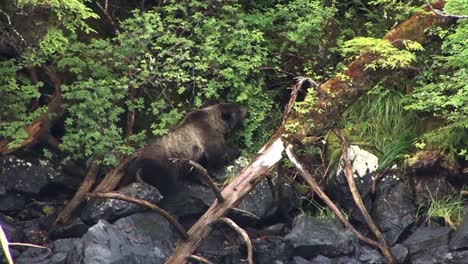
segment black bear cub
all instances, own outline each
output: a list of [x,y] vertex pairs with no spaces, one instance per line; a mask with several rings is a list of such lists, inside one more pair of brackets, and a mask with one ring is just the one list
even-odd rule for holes
[[232,158],[233,149],[227,146],[225,140],[225,135],[241,123],[247,114],[247,108],[236,104],[228,103],[219,103],[188,113],[179,124],[170,130],[167,135],[154,140],[144,147],[141,154],[133,165],[133,173],[139,170],[144,180],[159,189],[164,196],[176,190],[181,181],[186,178],[190,171],[190,166],[180,163],[174,163],[169,159],[173,158],[194,160],[206,168],[211,168],[223,165]]

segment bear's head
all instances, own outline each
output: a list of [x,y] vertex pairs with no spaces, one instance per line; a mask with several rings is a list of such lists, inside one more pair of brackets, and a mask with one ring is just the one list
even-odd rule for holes
[[224,123],[225,123],[227,129],[226,133],[230,131],[242,123],[242,120],[246,118],[248,114],[248,110],[247,107],[238,105],[237,104],[227,103],[221,103],[216,105],[215,105],[219,110],[221,114],[221,118]]

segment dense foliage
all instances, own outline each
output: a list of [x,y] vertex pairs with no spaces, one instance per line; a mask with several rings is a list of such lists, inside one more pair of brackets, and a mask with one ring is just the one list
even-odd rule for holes
[[[104,7],[117,9],[114,18],[96,2],[84,0],[62,1],[40,0],[22,0],[10,5],[11,15],[21,11],[39,10],[48,14],[47,31],[40,39],[29,42],[23,50],[14,56],[2,56],[0,63],[0,138],[11,140],[10,147],[18,146],[28,135],[23,129],[44,113],[53,94],[50,80],[39,73],[39,80],[30,77],[30,70],[42,72],[42,65],[48,65],[61,80],[60,91],[66,113],[59,138],[61,151],[78,160],[100,155],[107,164],[116,164],[120,156],[128,154],[145,142],[147,136],[162,135],[188,111],[200,107],[209,99],[241,103],[249,107],[250,117],[235,139],[249,153],[255,152],[277,126],[281,117],[282,105],[287,98],[287,88],[292,78],[300,75],[309,76],[320,82],[341,71],[345,62],[368,50],[382,55],[368,70],[417,68],[420,73],[403,84],[384,79],[376,89],[351,108],[345,116],[347,131],[358,131],[359,139],[370,143],[381,152],[387,165],[411,152],[415,142],[427,142],[433,147],[443,146],[442,150],[467,156],[466,138],[468,97],[467,76],[467,20],[459,20],[453,27],[433,30],[434,40],[442,45],[442,49],[433,48],[423,49],[419,42],[405,42],[401,50],[380,39],[392,26],[420,8],[423,1],[330,1],[312,0],[274,1],[168,1],[143,8],[121,4],[125,12],[119,12],[118,3]],[[446,13],[468,14],[462,0],[448,1]],[[433,123],[433,116],[440,120],[435,127],[422,129],[420,123],[426,120]],[[314,106],[314,100],[299,103],[296,109],[300,112]],[[12,36],[22,35],[3,19],[2,23]],[[136,114],[135,124],[127,128],[134,110]],[[444,131],[448,137],[434,137]]]

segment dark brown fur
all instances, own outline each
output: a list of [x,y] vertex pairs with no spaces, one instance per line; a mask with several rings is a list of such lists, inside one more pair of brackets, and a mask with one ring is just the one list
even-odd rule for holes
[[188,175],[190,170],[186,165],[171,162],[170,158],[181,158],[194,160],[205,167],[212,168],[223,164],[230,159],[232,150],[225,144],[225,136],[244,119],[247,113],[247,109],[236,104],[220,103],[188,113],[178,125],[169,131],[167,135],[156,139],[143,148],[141,156],[137,159],[136,163],[137,169],[141,167],[141,174],[144,180],[158,188],[163,194],[167,194],[177,188],[180,181]]

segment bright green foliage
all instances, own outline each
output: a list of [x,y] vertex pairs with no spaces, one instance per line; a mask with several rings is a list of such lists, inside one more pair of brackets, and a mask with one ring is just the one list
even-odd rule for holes
[[16,61],[12,60],[0,61],[0,96],[1,100],[0,107],[0,132],[1,130],[0,138],[8,138],[12,139],[9,146],[13,148],[17,146],[21,145],[22,141],[29,136],[23,128],[33,123],[45,110],[44,108],[31,109],[31,104],[35,101],[39,100],[40,94],[38,90],[42,83],[33,84],[25,75],[17,73],[22,68]]
[[[468,37],[468,21],[460,19],[451,32],[440,31],[446,36],[442,46],[442,54],[429,58],[427,62],[430,66],[425,69],[423,73],[418,79],[418,85],[412,95],[406,108],[423,112],[442,120],[438,129],[433,131],[429,131],[424,137],[432,147],[446,151],[453,157],[460,153],[467,161],[468,139],[466,136],[468,132]],[[468,14],[468,6],[465,1],[449,1],[447,5],[446,11],[456,14]]]
[[81,30],[87,33],[93,31],[86,22],[87,19],[95,18],[96,19],[100,17],[97,14],[93,12],[93,10],[86,6],[85,2],[92,2],[89,0],[18,0],[17,3],[19,8],[32,7],[37,7],[37,6],[51,9],[67,30],[74,33],[77,30]]
[[395,47],[388,41],[380,39],[365,37],[358,37],[344,43],[342,50],[343,55],[346,56],[354,55],[352,58],[354,59],[366,52],[370,52],[379,55],[379,58],[375,60],[370,64],[366,65],[366,69],[372,69],[374,70],[378,68],[383,69],[394,69],[408,66],[416,60],[416,55],[411,51],[420,51],[424,50],[422,46],[419,43],[407,40],[403,41],[404,49],[399,49]]

